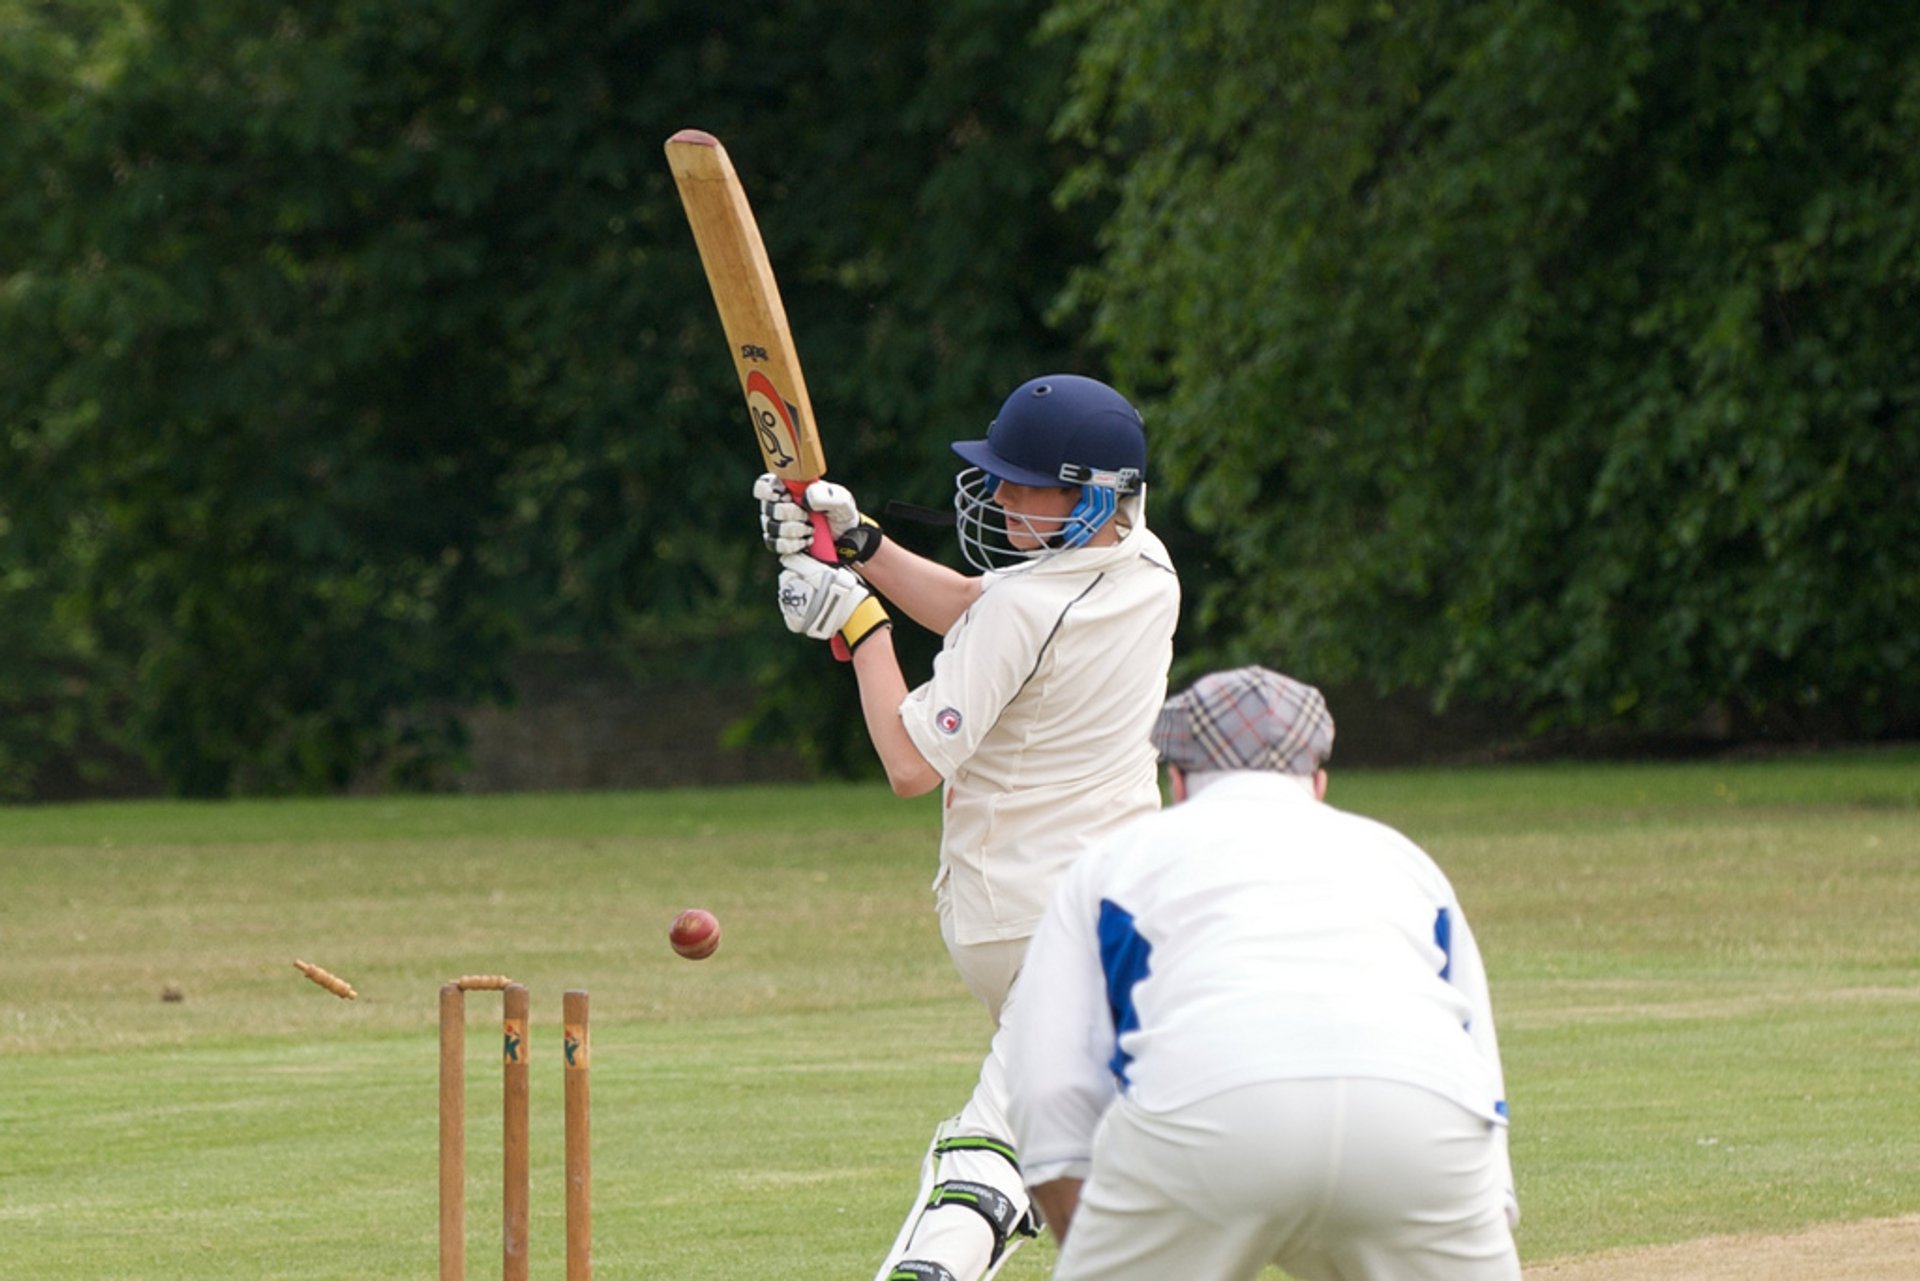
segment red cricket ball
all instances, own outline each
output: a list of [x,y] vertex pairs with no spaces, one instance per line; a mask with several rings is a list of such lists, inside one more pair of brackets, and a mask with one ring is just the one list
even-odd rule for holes
[[710,912],[696,907],[682,912],[674,921],[669,932],[670,942],[675,952],[686,959],[699,960],[711,956],[720,944],[721,931],[718,919]]

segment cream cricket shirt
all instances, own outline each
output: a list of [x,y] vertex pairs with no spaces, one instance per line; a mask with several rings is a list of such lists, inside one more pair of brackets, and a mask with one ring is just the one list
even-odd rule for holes
[[948,633],[929,680],[904,699],[899,715],[918,750],[945,780],[940,873],[952,901],[956,940],[964,945],[1031,935],[1059,876],[1079,854],[1127,820],[1159,807],[1157,760],[1148,735],[1165,695],[1179,601],[1178,581],[1161,540],[1140,524],[1113,546],[1065,551],[1017,569],[987,574],[982,594]]

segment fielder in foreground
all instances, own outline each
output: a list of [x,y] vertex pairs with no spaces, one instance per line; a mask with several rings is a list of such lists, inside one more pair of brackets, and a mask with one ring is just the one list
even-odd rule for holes
[[[1090,378],[1054,374],[1025,383],[1008,397],[984,438],[952,446],[968,464],[955,483],[962,550],[981,576],[965,576],[889,542],[843,487],[822,480],[805,488],[803,508],[773,475],[757,484],[765,540],[783,559],[780,605],[791,630],[849,645],[867,727],[896,793],[911,797],[945,784],[940,864],[933,886],[943,938],[963,980],[997,1023],[1031,935],[1060,874],[1100,837],[1159,806],[1157,767],[1147,736],[1165,694],[1180,593],[1171,562],[1144,520],[1145,437],[1139,414],[1118,392]],[[1005,1113],[1004,1066],[997,1033],[973,1094],[961,1112],[935,1129],[914,1206],[876,1276],[883,1281],[978,1281],[1000,1267],[1023,1238],[1037,1233]],[[887,616],[868,584],[913,620],[946,638],[929,681],[910,692],[894,652]],[[826,515],[843,566],[830,566],[805,556],[812,512]]]
[[1005,1021],[1012,1117],[1032,1192],[1062,1244],[1055,1281],[1243,1281],[1272,1262],[1300,1281],[1520,1281],[1502,1073],[1482,960],[1450,882],[1426,854],[1394,830],[1323,803],[1334,726],[1319,691],[1259,667],[1212,674],[1168,702],[1152,733],[1177,801],[1087,855],[1067,873],[1032,944]]

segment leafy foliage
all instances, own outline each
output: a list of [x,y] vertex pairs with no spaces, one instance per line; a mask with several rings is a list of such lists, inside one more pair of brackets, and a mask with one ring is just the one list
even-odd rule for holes
[[[1101,373],[1152,399],[1157,524],[1169,531],[1190,589],[1184,663],[1257,656],[1319,679],[1527,708],[1542,724],[1871,733],[1919,725],[1920,345],[1909,322],[1919,280],[1920,19],[1886,6],[1764,7],[1649,0],[1618,6],[1131,0],[963,0],[933,9],[798,2],[736,14],[680,0],[548,4],[536,20],[497,0],[350,0],[313,10],[253,0],[0,0],[0,649],[0,794],[29,793],[58,758],[105,745],[138,752],[182,793],[332,789],[375,770],[418,783],[461,753],[460,707],[508,696],[507,659],[536,645],[612,648],[648,679],[755,679],[769,694],[746,735],[781,738],[831,769],[872,767],[843,671],[772,623],[773,566],[746,532],[752,458],[724,345],[659,146],[687,124],[723,137],[751,190],[803,352],[834,472],[867,502],[945,503],[954,437],[977,435],[1009,386],[1048,368]],[[902,541],[940,555],[948,539],[902,527]],[[935,642],[905,636],[911,676]]]
[[[905,11],[837,17],[806,3],[738,20],[689,3],[547,6],[536,23],[508,4],[358,0],[307,12],[252,0],[143,0],[96,12],[64,37],[65,70],[8,102],[0,173],[34,169],[35,210],[9,209],[0,326],[26,341],[0,374],[10,445],[58,490],[9,494],[19,534],[56,548],[71,577],[48,586],[91,636],[90,674],[109,683],[121,734],[183,793],[338,787],[376,760],[415,775],[459,750],[458,705],[504,695],[505,657],[536,640],[615,643],[643,655],[698,648],[707,667],[801,664],[803,651],[769,630],[771,568],[744,534],[752,457],[720,331],[659,148],[672,128],[695,122],[726,138],[760,202],[828,428],[837,475],[945,485],[944,440],[974,426],[1032,364],[1071,358],[1039,319],[1065,265],[1030,266],[1071,230],[1043,204],[1068,152],[1044,139],[1068,54],[1036,52],[1015,76],[983,74],[1032,27],[1032,5],[981,0],[953,7],[932,25]],[[1020,201],[1041,205],[1038,218],[1005,216]]]
[[52,465],[45,441],[82,428],[69,418],[34,422],[45,410],[31,393],[42,371],[53,367],[64,355],[55,328],[58,300],[40,276],[11,266],[43,249],[50,237],[46,206],[63,195],[59,133],[71,85],[81,73],[80,42],[72,32],[89,18],[86,5],[67,6],[62,14],[13,0],[0,0],[0,487],[0,676],[0,798],[27,793],[46,760],[72,750],[98,711],[97,686],[90,678],[91,634],[84,617],[64,604],[83,530],[68,525],[70,478]]
[[1678,730],[1710,718],[1873,733],[1920,717],[1920,491],[1920,333],[1910,321],[1920,281],[1920,162],[1909,142],[1920,119],[1920,19],[1879,6],[1750,6],[1655,0],[1591,10],[1552,4],[1140,2],[1121,10],[1073,0],[1060,20],[1084,40],[1067,128],[1111,147],[1078,185],[1118,193],[1100,267],[1077,286],[1126,379],[1165,390],[1160,446],[1200,523],[1238,571],[1208,602],[1237,650],[1320,677],[1525,705],[1547,722]]

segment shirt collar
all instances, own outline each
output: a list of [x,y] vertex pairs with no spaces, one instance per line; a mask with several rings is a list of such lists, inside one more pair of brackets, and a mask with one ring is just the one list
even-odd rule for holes
[[1150,550],[1154,537],[1148,533],[1143,514],[1139,514],[1121,538],[1112,545],[1064,549],[1043,557],[1004,569],[991,571],[993,577],[1006,577],[1022,574],[1072,573],[1077,574],[1106,571]]
[[[1270,770],[1233,770],[1189,773],[1190,801],[1210,799],[1270,799],[1286,802],[1312,802],[1316,799],[1312,793],[1311,776],[1286,775]],[[1197,788],[1191,787],[1196,778],[1201,782]]]

